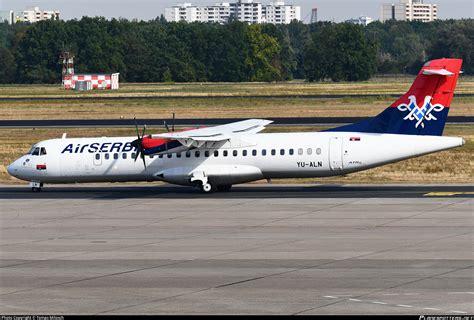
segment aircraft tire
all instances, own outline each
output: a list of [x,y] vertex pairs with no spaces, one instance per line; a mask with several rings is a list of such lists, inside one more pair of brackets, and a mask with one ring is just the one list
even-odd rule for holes
[[40,192],[41,190],[41,188],[39,187],[32,187],[31,190],[32,188],[32,192]]
[[205,193],[211,193],[216,189],[209,183],[205,183],[207,184],[202,185],[201,190]]

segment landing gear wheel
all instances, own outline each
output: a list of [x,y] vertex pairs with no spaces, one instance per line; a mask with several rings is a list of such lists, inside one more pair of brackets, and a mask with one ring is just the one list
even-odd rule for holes
[[211,193],[213,190],[213,188],[211,184],[209,183],[207,183],[203,185],[201,189],[202,189],[203,192],[207,193]]
[[31,180],[30,185],[32,192],[40,192],[42,187],[43,187],[43,183],[39,182],[32,181]]
[[219,185],[218,187],[217,185],[217,190],[222,192],[226,192],[231,190],[230,189],[232,188],[232,185]]

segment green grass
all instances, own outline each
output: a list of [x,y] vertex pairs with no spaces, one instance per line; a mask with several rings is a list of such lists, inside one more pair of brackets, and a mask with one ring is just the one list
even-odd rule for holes
[[[138,84],[132,83],[122,83],[119,91],[101,91],[79,92],[63,90],[60,84],[50,85],[0,85],[0,96],[62,96],[66,97],[75,96],[120,96],[137,95],[141,96],[196,95],[210,96],[215,95],[307,95],[330,94],[397,94],[406,92],[415,77],[389,77],[387,78],[375,78],[369,81],[361,82],[342,82],[336,83],[332,82],[312,83],[301,81],[296,81],[272,83],[142,83]],[[474,77],[461,77],[456,92],[474,92]]]

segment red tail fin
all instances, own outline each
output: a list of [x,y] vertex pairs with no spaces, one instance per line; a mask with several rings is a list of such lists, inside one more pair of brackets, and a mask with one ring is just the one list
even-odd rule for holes
[[408,92],[401,97],[388,108],[380,114],[373,118],[354,124],[327,130],[330,131],[343,131],[400,134],[413,135],[434,135],[441,136],[446,122],[449,109],[454,93],[455,88],[462,64],[462,59],[440,59],[428,62],[424,65]]
[[462,59],[438,59],[426,63],[420,71],[416,79],[407,93],[391,105],[393,107],[397,107],[401,104],[405,104],[410,100],[410,96],[415,96],[418,105],[422,105],[426,97],[431,97],[431,105],[439,104],[449,109],[451,103],[462,64]]

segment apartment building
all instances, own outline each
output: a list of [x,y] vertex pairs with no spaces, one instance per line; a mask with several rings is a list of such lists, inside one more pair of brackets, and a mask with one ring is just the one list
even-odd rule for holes
[[231,17],[235,17],[237,20],[249,23],[266,23],[283,24],[290,23],[293,19],[301,20],[301,11],[300,6],[287,5],[282,1],[272,2],[266,5],[254,0],[239,0],[234,3],[222,2],[212,6],[200,7],[194,6],[190,3],[182,3],[172,7],[165,9],[165,17],[167,21],[207,22],[226,23]]
[[381,10],[381,20],[384,21],[391,20],[414,21],[429,22],[437,20],[437,4],[432,4],[424,3],[424,0],[400,0],[400,3],[394,4],[383,4]]

